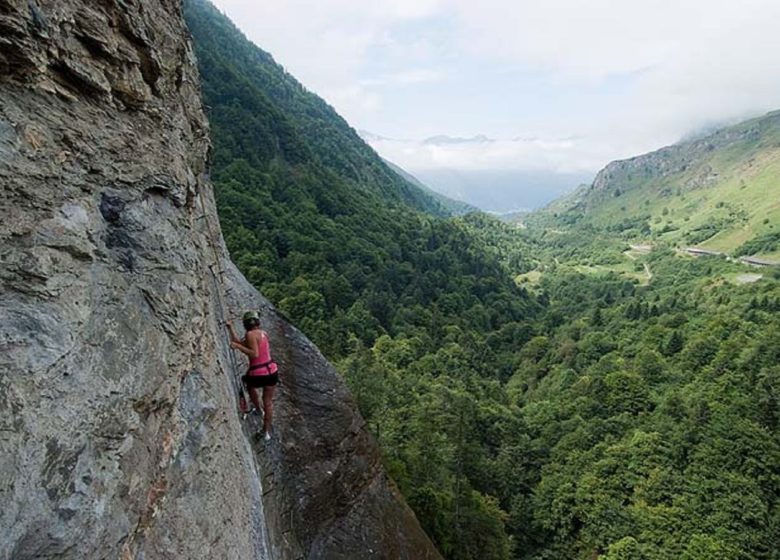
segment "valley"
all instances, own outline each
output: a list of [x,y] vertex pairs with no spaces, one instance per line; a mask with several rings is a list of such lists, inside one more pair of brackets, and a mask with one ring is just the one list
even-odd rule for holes
[[[745,42],[754,28],[773,41],[771,7],[712,3],[669,15],[643,2],[555,6],[455,2],[367,3],[259,3],[231,1],[0,0],[0,257],[0,435],[0,560],[111,558],[256,558],[266,560],[780,560],[780,110],[766,113],[777,90],[771,44]],[[415,176],[380,156],[364,139],[395,143],[399,161],[421,163]],[[418,138],[410,143],[358,132],[352,124]],[[488,213],[429,188],[429,184],[485,207],[512,213]],[[626,159],[605,161],[682,137],[682,141]],[[260,42],[257,46],[225,15],[228,10]],[[579,170],[596,168],[607,163],[586,185]],[[277,63],[266,44],[296,71]],[[264,385],[261,397],[245,385]]]
[[[386,165],[326,102],[307,90],[204,1],[188,0],[186,14],[198,57],[214,147],[213,177],[222,227],[232,259],[256,287],[313,340],[347,380],[367,424],[382,448],[384,465],[442,555],[451,560],[647,559],[690,560],[757,558],[775,560],[780,531],[780,443],[780,279],[774,266],[759,270],[738,261],[743,255],[770,260],[779,257],[775,231],[779,227],[777,145],[780,114],[772,114],[655,153],[608,165],[591,185],[521,218],[524,227],[452,205]],[[732,258],[679,254],[685,247],[728,253]]]

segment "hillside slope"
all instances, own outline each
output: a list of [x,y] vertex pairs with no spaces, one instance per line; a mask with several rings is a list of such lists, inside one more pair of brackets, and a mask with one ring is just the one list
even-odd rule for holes
[[777,559],[780,539],[780,480],[775,475],[780,467],[780,394],[780,268],[757,270],[730,258],[692,258],[674,247],[699,243],[713,247],[722,241],[737,254],[751,247],[727,236],[740,233],[756,241],[777,228],[777,113],[702,138],[607,166],[592,184],[541,211],[524,216],[522,233],[532,245],[538,266],[517,279],[546,302],[540,334],[521,349],[527,357],[506,386],[517,398],[531,441],[529,456],[538,460],[530,486],[530,539],[523,560],[569,559],[644,560]]
[[580,189],[569,197],[550,206],[549,211],[573,215],[582,214],[585,221],[618,232],[627,239],[666,242],[675,245],[694,245],[713,250],[738,254],[755,254],[780,260],[780,112],[773,113],[719,130],[702,138],[678,143],[651,153],[611,163],[598,174],[590,187]]
[[[236,27],[206,0],[186,0],[185,13],[198,57],[214,145],[213,179],[227,246],[240,269],[332,358],[341,358],[352,351],[351,336],[370,346],[380,334],[398,332],[404,305],[434,303],[449,293],[473,286],[468,297],[446,313],[453,321],[464,311],[479,303],[484,290],[478,284],[498,281],[507,298],[514,289],[497,262],[466,235],[462,224],[438,220],[433,214],[444,212],[439,202],[394,172],[323,101],[300,86],[262,50],[247,41]],[[521,295],[516,302],[497,314],[511,320],[530,304]],[[435,260],[440,264],[440,275],[425,274]]]
[[454,215],[461,215],[479,211],[479,209],[474,206],[462,201],[453,199],[446,196],[435,191],[426,185],[410,173],[399,166],[389,161],[385,160],[385,162],[391,169],[411,183],[419,187],[419,188],[433,197],[446,209]]
[[[532,335],[527,325],[539,308],[538,302],[514,284],[503,255],[489,246],[492,233],[474,234],[478,224],[501,228],[495,220],[439,217],[429,207],[401,195],[393,182],[380,182],[372,161],[353,159],[354,167],[334,165],[332,150],[368,150],[367,146],[324,146],[308,113],[298,113],[268,75],[292,83],[281,67],[272,67],[269,56],[249,43],[225,17],[203,0],[190,0],[184,6],[198,55],[214,145],[213,179],[226,243],[238,268],[336,364],[352,388],[368,426],[379,440],[388,470],[442,554],[454,560],[484,557],[507,559],[513,542],[507,515],[513,506],[509,485],[495,483],[521,433],[509,432],[498,441],[455,421],[476,399],[487,422],[511,422],[512,412],[506,398],[496,387],[512,375],[517,358],[511,351]],[[300,88],[300,103],[318,108],[323,102]],[[329,124],[342,131],[340,119]],[[511,262],[523,264],[521,254]]]
[[[142,3],[75,0],[0,0],[0,286],[0,559],[189,558],[440,558],[382,468],[378,449],[342,380],[309,340],[277,314],[228,262],[207,175],[208,129],[198,90],[198,77],[179,2],[147,0]],[[285,380],[277,396],[278,420],[271,445],[264,448],[255,442],[256,418],[241,421],[237,412],[235,371],[231,366],[219,293],[230,293],[225,311],[234,318],[247,308],[260,308]]]
[[[208,106],[212,124],[212,136],[216,139],[214,153],[214,167],[218,170],[240,158],[254,168],[273,174],[275,166],[282,162],[326,185],[330,201],[325,201],[314,186],[306,190],[321,205],[334,204],[333,199],[353,198],[355,190],[362,190],[375,195],[386,204],[399,203],[439,215],[447,213],[434,198],[391,170],[334,109],[318,96],[310,92],[273,60],[272,56],[252,43],[207,0],[186,0],[185,5],[187,23],[197,40],[195,45],[203,81],[203,94]],[[329,175],[337,174],[340,181],[333,181]]]

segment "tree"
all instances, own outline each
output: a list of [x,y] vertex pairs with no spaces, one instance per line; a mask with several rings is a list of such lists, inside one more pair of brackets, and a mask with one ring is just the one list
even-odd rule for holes
[[678,353],[682,350],[684,345],[684,341],[682,336],[679,331],[675,329],[670,335],[666,342],[664,346],[663,351],[666,356],[671,356]]

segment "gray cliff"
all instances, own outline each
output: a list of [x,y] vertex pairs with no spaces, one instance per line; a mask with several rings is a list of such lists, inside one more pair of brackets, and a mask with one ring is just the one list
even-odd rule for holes
[[[379,453],[344,385],[316,348],[255,292],[227,260],[205,167],[209,143],[193,56],[177,0],[0,0],[0,406],[0,559],[61,558],[281,558],[440,558],[382,468]],[[233,317],[246,308],[261,308],[282,373],[274,441],[266,448],[255,442],[256,418],[238,418],[234,380],[219,309],[222,293]]]

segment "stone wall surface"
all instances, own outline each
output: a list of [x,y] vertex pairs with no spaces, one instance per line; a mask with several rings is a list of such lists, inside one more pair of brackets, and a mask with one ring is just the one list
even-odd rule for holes
[[[209,142],[193,55],[177,0],[0,0],[0,433],[0,559],[57,558],[439,558],[435,550],[382,468],[376,444],[369,436],[345,386],[317,349],[252,289],[226,258],[206,169]],[[265,447],[254,439],[258,418],[237,415],[235,375],[222,326],[221,294],[232,316],[247,308],[261,308],[282,372],[274,440]]]

